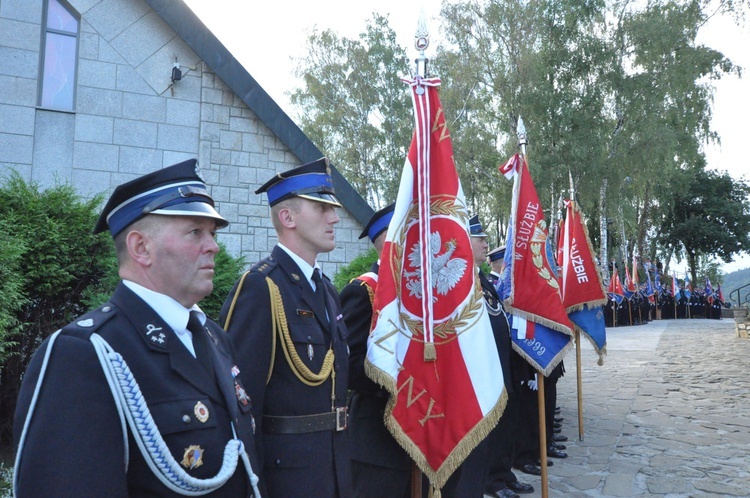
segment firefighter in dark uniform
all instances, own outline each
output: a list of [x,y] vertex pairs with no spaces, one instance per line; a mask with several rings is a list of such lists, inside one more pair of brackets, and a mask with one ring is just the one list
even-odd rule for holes
[[[497,425],[488,436],[490,449],[489,462],[489,473],[485,487],[485,494],[497,498],[510,498],[517,497],[519,493],[533,493],[534,489],[530,484],[520,482],[512,470],[516,448],[516,439],[522,430],[519,408],[518,388],[522,379],[527,378],[530,370],[528,363],[513,350],[510,335],[509,320],[510,316],[505,313],[495,283],[503,278],[505,246],[493,250],[487,254],[492,272],[487,277],[480,269],[479,276],[501,363],[508,400],[504,412]],[[472,237],[472,246],[474,250],[476,265],[482,264],[482,251],[486,244],[481,237]]]
[[351,471],[347,427],[348,350],[346,330],[336,290],[318,266],[317,256],[335,249],[334,225],[340,221],[335,209],[341,206],[335,196],[327,159],[322,159],[277,175],[255,191],[267,194],[278,242],[268,257],[258,262],[238,280],[223,306],[219,321],[229,333],[237,351],[242,379],[253,401],[253,410],[257,426],[256,439],[262,461],[262,476],[270,497],[285,498],[297,496],[331,498],[351,496]]
[[107,303],[66,326],[46,340],[33,357],[22,384],[14,421],[15,441],[18,447],[14,480],[16,497],[167,497],[202,494],[206,496],[245,498],[253,494],[258,466],[254,448],[251,404],[240,380],[230,341],[224,332],[200,310],[196,303],[212,292],[217,229],[228,225],[216,210],[193,159],[144,176],[117,187],[102,212],[94,233],[109,230],[115,241],[122,280]]
[[[408,498],[410,494],[411,470],[412,466],[410,458],[384,425],[384,414],[389,395],[387,391],[371,380],[365,375],[364,364],[372,317],[372,303],[377,285],[379,260],[372,264],[370,271],[353,280],[345,286],[340,295],[343,314],[349,336],[348,343],[350,348],[349,365],[349,387],[351,391],[349,428],[354,490],[354,497],[383,498]],[[359,238],[369,237],[379,256],[382,250],[388,227],[393,215],[394,205],[392,204],[375,213],[364,228]]]

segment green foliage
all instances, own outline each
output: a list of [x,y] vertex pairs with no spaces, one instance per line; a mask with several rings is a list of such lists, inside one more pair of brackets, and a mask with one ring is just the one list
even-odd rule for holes
[[10,463],[6,466],[1,460],[0,463],[0,498],[12,498],[12,491],[13,469]]
[[218,320],[219,314],[224,301],[229,294],[233,286],[244,271],[246,264],[244,256],[235,257],[228,253],[224,245],[219,243],[220,251],[215,258],[215,272],[213,281],[214,285],[212,293],[201,301],[199,304],[202,310],[210,317],[215,320]]
[[673,194],[674,209],[665,216],[662,223],[660,240],[664,246],[684,246],[687,261],[691,271],[691,278],[696,281],[699,259],[704,256],[715,255],[730,263],[733,255],[750,246],[750,184],[740,180],[734,180],[725,172],[721,173],[697,168],[684,172],[686,188]]
[[16,172],[9,174],[0,188],[0,215],[3,237],[0,247],[3,269],[0,276],[4,284],[2,302],[9,305],[2,318],[10,325],[5,332],[0,390],[0,443],[9,442],[13,410],[22,375],[33,353],[44,339],[59,328],[87,310],[86,289],[98,285],[108,272],[112,257],[111,240],[107,234],[94,235],[91,231],[97,219],[101,196],[85,201],[80,199],[71,186],[61,185],[42,191],[36,183],[24,181]]
[[21,291],[28,301],[17,317],[26,331],[27,338],[32,340],[26,346],[36,346],[44,338],[74,317],[85,311],[84,292],[89,285],[97,284],[106,273],[111,259],[111,241],[107,234],[93,235],[92,230],[98,216],[98,207],[102,198],[98,197],[85,201],[80,199],[71,186],[62,185],[42,191],[36,183],[24,181],[17,173],[12,173],[0,190],[0,215],[5,221],[5,233],[16,242],[20,251],[20,260],[18,271],[22,279]]
[[374,248],[370,248],[370,250],[354,258],[348,265],[340,267],[338,271],[335,275],[332,281],[336,288],[340,291],[353,279],[358,277],[366,272],[370,271],[372,264],[376,262],[378,258],[377,252]]
[[[656,3],[554,0],[526,2],[468,1],[446,2],[442,9],[441,43],[427,69],[442,78],[441,101],[453,143],[455,161],[470,211],[479,215],[500,244],[509,217],[512,184],[497,174],[497,166],[517,150],[516,128],[521,115],[528,129],[530,170],[545,210],[551,215],[563,196],[569,196],[570,174],[582,212],[599,219],[591,233],[596,241],[607,240],[610,252],[604,257],[629,260],[635,252],[666,260],[684,253],[682,246],[661,247],[656,233],[674,208],[675,193],[686,188],[685,170],[706,167],[703,144],[719,139],[710,126],[713,83],[722,77],[740,70],[721,53],[696,41],[698,30],[712,14],[730,14],[739,19],[748,8],[748,1],[723,1],[716,5],[697,0],[669,0]],[[303,112],[304,131],[340,165],[343,175],[375,206],[392,199],[412,124],[407,91],[396,78],[413,71],[404,64],[404,50],[396,46],[386,18],[375,16],[358,40],[346,40],[328,31],[309,37],[310,54],[298,68],[306,87],[294,93],[292,101]],[[398,152],[385,161],[372,161],[383,147]],[[602,225],[609,228],[609,233],[599,233]],[[387,128],[379,116],[388,116]]]
[[399,78],[409,73],[405,50],[397,44],[395,32],[389,27],[387,18],[376,14],[367,23],[365,31],[356,39],[342,38],[330,31],[314,32],[308,39],[309,54],[299,62],[298,76],[303,79],[303,87],[291,93],[291,102],[302,110],[298,121],[306,134],[326,155],[358,192],[376,209],[394,200],[413,128],[410,102],[406,88]]
[[3,364],[12,347],[17,344],[11,338],[20,332],[20,324],[18,320],[18,313],[26,303],[22,290],[23,282],[23,277],[19,271],[22,256],[26,249],[21,242],[9,234],[6,220],[0,220],[0,348],[0,365]]

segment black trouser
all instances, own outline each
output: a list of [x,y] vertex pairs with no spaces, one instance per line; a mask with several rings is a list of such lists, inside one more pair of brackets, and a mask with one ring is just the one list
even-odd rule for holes
[[510,392],[505,410],[500,420],[488,437],[490,446],[489,465],[489,473],[484,493],[491,494],[506,487],[510,483],[514,482],[518,479],[512,471],[516,450],[516,436],[521,428],[519,419],[520,401],[519,395]]

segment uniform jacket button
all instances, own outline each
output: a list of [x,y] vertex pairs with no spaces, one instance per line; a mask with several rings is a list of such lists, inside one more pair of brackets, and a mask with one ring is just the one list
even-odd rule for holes
[[189,415],[185,414],[182,418],[183,422],[187,424],[191,422],[191,419]]
[[281,464],[281,460],[280,459],[276,459],[275,463],[276,465],[280,465]]

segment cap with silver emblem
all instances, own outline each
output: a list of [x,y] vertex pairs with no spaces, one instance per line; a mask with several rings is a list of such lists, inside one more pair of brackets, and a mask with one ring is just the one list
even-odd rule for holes
[[94,234],[109,230],[113,238],[132,223],[149,214],[164,215],[209,217],[216,220],[217,228],[227,227],[228,223],[216,210],[212,199],[201,176],[195,159],[191,159],[140,177],[117,187],[105,206],[94,230]]

